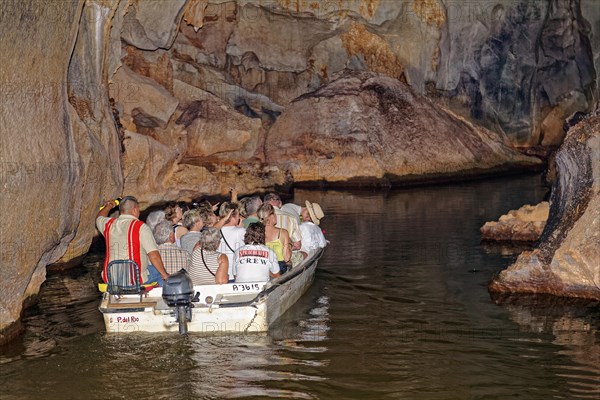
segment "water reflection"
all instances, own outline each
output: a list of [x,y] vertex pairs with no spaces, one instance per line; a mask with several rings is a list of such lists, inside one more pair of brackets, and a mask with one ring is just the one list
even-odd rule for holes
[[522,330],[539,334],[544,333],[553,335],[552,343],[557,345],[560,349],[557,353],[570,361],[566,364],[561,356],[560,361],[551,365],[557,376],[564,379],[568,384],[568,389],[571,397],[596,399],[600,397],[600,302],[574,299],[567,299],[541,295],[495,295],[493,300],[508,310],[510,318],[518,324]]
[[597,398],[600,381],[599,354],[600,311],[597,304],[491,300],[486,287],[491,277],[516,257],[508,251],[483,248],[480,244],[479,226],[524,203],[535,203],[544,197],[545,191],[538,178],[529,176],[503,180],[414,189],[384,193],[363,193],[297,191],[296,201],[312,200],[322,204],[326,214],[322,225],[331,244],[320,261],[313,286],[268,333],[206,337],[153,334],[106,335],[104,331],[95,285],[100,268],[98,255],[79,271],[52,275],[42,290],[40,303],[25,320],[26,332],[20,343],[13,344],[0,356],[2,399],[123,399],[152,397],[157,399],[224,398],[277,398],[412,399]]
[[82,268],[69,270],[65,272],[50,274],[42,286],[38,302],[32,309],[26,311],[23,321],[26,327],[25,334],[3,349],[3,353],[0,357],[0,364],[23,358],[38,357],[45,356],[51,353],[58,345],[64,341],[98,332],[105,327],[97,311],[99,296],[97,289],[97,276],[101,255],[93,254],[86,259]]

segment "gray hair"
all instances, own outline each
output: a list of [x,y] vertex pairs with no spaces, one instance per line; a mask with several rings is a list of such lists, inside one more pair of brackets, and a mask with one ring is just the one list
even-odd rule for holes
[[269,193],[264,196],[264,202],[266,203],[272,200],[279,201],[281,201],[280,196],[274,193]]
[[138,200],[135,197],[131,196],[126,196],[124,197],[123,197],[119,204],[119,211],[121,214],[130,212],[137,206],[139,206]]
[[169,242],[170,236],[173,232],[172,224],[170,221],[164,220],[157,224],[153,230],[153,234],[157,244],[160,245]]
[[199,241],[202,248],[207,251],[215,251],[219,248],[220,242],[221,237],[219,229],[210,227],[203,231]]
[[245,208],[247,215],[251,215],[257,212],[259,208],[263,203],[260,197],[258,196],[252,196],[254,197],[245,198],[241,200],[245,200]]
[[146,223],[150,228],[152,230],[162,221],[166,221],[164,211],[160,210],[156,210],[149,213],[146,219]]
[[189,231],[199,220],[201,220],[200,210],[196,209],[192,209],[187,211],[183,214],[182,222],[184,227],[185,226]]

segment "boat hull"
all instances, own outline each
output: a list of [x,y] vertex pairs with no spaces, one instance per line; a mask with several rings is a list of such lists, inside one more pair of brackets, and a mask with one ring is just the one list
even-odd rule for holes
[[[208,335],[259,332],[267,331],[272,324],[300,298],[312,284],[318,260],[322,253],[322,249],[310,255],[299,265],[283,276],[270,282],[265,282],[219,285],[201,285],[193,288],[200,293],[201,300],[191,308],[191,318],[188,322],[188,331]],[[103,315],[107,333],[155,332],[179,332],[176,309],[168,307],[162,299],[162,288],[156,288],[140,299],[139,295],[122,296],[118,299],[105,292],[99,308]]]

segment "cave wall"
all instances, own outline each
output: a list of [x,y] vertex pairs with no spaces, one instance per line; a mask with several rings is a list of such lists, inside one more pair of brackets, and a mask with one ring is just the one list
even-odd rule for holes
[[47,2],[3,1],[2,6],[2,21],[0,25],[0,48],[3,58],[0,69],[0,82],[2,90],[0,149],[2,172],[2,192],[0,206],[3,210],[0,231],[1,254],[0,331],[19,319],[23,300],[37,293],[46,276],[46,265],[65,259],[74,259],[88,251],[93,231],[86,226],[93,226],[93,217],[103,196],[115,196],[121,192],[122,180],[118,138],[107,103],[106,75],[102,72],[104,48],[95,40],[103,35],[109,2],[89,2],[84,9],[84,1],[63,1],[58,8]]
[[490,289],[494,292],[545,293],[561,296],[590,298],[600,300],[600,109],[570,129],[564,142],[561,146],[556,157],[558,179],[553,186],[551,196],[549,217],[537,247],[533,250],[522,253],[514,263],[496,277],[490,284]]
[[[113,37],[120,35],[122,47],[113,46],[112,59],[124,66],[114,74],[114,96],[125,133],[125,176],[125,191],[138,193],[144,202],[159,201],[161,196],[189,198],[205,192],[225,193],[234,185],[243,193],[277,186],[286,187],[301,176],[330,181],[329,167],[315,173],[310,163],[320,163],[305,152],[306,161],[289,169],[269,143],[280,136],[271,129],[281,114],[289,112],[292,101],[331,82],[344,70],[371,71],[407,82],[416,95],[423,95],[474,124],[487,127],[513,146],[558,146],[564,135],[564,121],[575,113],[588,111],[597,94],[595,64],[599,60],[598,16],[588,0],[485,0],[465,3],[441,0],[400,0],[396,1],[352,0],[310,2],[299,0],[258,1],[193,0],[164,3],[133,2],[121,11],[122,24],[112,24]],[[353,170],[344,157],[332,159],[337,169]],[[383,173],[401,174],[409,168],[380,168]],[[381,176],[376,168],[367,176]],[[160,37],[164,33],[161,43],[148,37]],[[345,135],[357,133],[346,127]],[[133,88],[124,93],[119,88]]]
[[[249,94],[261,94],[283,108],[293,99],[328,82],[335,73],[345,68],[378,72],[397,78],[404,77],[416,92],[428,95],[474,122],[507,136],[511,143],[519,145],[559,145],[564,135],[563,120],[578,111],[588,111],[599,94],[595,83],[600,47],[600,16],[593,0],[486,0],[467,2],[445,0],[351,1],[307,1],[297,0],[225,2],[221,1],[194,1],[186,12],[194,17],[185,18],[171,52],[174,60],[174,77],[213,93],[251,115],[280,112],[271,105],[249,100]],[[190,26],[187,21],[200,21]]]

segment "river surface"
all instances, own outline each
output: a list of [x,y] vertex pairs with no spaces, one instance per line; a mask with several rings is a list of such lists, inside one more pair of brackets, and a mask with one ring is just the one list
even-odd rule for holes
[[383,192],[296,191],[296,201],[312,200],[321,204],[326,214],[322,224],[331,243],[320,262],[313,286],[269,333],[210,337],[157,334],[106,335],[98,306],[99,296],[95,289],[101,255],[90,253],[82,268],[50,275],[41,292],[39,304],[27,312],[25,336],[4,349],[0,359],[0,399],[202,399],[235,398],[360,399],[545,399],[600,398],[600,311],[598,304],[549,298],[521,297],[491,299],[485,284],[516,257],[511,249],[480,245],[480,225],[526,203],[540,202],[546,193],[539,176],[522,176],[494,180]]

